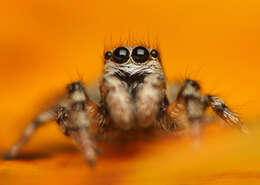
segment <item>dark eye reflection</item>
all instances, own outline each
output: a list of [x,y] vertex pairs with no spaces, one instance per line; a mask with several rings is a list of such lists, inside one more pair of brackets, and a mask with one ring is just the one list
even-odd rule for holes
[[148,60],[149,56],[149,52],[145,47],[139,46],[135,48],[134,48],[132,52],[132,56],[133,60],[137,63],[143,63]]
[[113,61],[117,63],[121,64],[125,62],[129,59],[129,52],[127,48],[123,47],[118,47],[120,48],[115,49],[113,53]]

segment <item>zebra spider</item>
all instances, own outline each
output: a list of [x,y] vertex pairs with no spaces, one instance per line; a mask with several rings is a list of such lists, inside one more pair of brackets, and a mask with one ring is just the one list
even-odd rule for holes
[[[235,113],[231,111],[223,101],[216,96],[207,94],[201,96],[200,85],[195,81],[190,79],[186,79],[179,89],[173,102],[169,102],[166,90],[167,84],[159,53],[156,49],[143,46],[120,46],[104,53],[104,68],[100,86],[100,96],[98,105],[89,96],[87,92],[87,86],[80,81],[71,83],[67,87],[66,93],[55,106],[39,114],[34,121],[27,126],[22,137],[7,153],[6,158],[11,159],[15,157],[37,128],[49,121],[55,119],[64,134],[69,137],[77,143],[89,165],[94,165],[96,160],[96,155],[99,151],[96,145],[96,137],[102,135],[115,131],[119,131],[125,135],[132,131],[150,129],[164,130],[176,132],[183,128],[184,122],[193,127],[199,128],[205,117],[205,110],[210,107],[221,118],[229,125],[240,128],[244,132],[246,128]],[[181,120],[184,116],[186,121]]]

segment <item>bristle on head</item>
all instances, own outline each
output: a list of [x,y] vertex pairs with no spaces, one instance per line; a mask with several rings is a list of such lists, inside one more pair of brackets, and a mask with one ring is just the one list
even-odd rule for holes
[[121,46],[143,46],[149,48],[151,48],[157,50],[160,54],[159,44],[158,39],[151,39],[151,37],[129,35],[125,37],[115,38],[112,37],[112,36],[108,39],[105,40],[104,49],[104,53],[106,52],[114,49]]

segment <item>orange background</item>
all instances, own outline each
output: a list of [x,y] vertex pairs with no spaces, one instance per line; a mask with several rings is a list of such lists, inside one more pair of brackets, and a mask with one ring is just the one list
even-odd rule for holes
[[197,151],[193,150],[187,138],[177,139],[172,137],[147,143],[142,141],[119,149],[109,149],[109,146],[104,146],[104,154],[99,157],[98,165],[95,170],[90,170],[84,162],[80,154],[67,138],[63,136],[55,124],[46,125],[34,135],[33,139],[23,152],[19,160],[11,161],[4,161],[0,159],[0,184],[153,184],[256,184],[260,184],[260,164],[259,153],[260,130],[257,125],[260,113],[259,109],[260,75],[260,2],[256,0],[243,1],[223,0],[199,0],[195,1],[187,0],[164,1],[146,0],[121,1],[117,0],[103,1],[64,1],[56,0],[20,1],[11,0],[1,2],[0,15],[0,82],[1,88],[0,95],[1,99],[0,114],[0,152],[4,153],[17,139],[28,122],[43,108],[50,97],[57,92],[62,90],[66,84],[82,77],[87,82],[93,81],[99,77],[102,71],[102,58],[104,45],[110,43],[110,37],[114,40],[126,39],[129,35],[138,39],[148,38],[152,41],[159,41],[163,57],[163,62],[168,80],[174,80],[187,76],[200,81],[204,92],[216,94],[223,98],[236,111],[240,113],[243,119],[253,132],[247,137],[233,131],[216,126],[208,128],[203,137],[203,146]]

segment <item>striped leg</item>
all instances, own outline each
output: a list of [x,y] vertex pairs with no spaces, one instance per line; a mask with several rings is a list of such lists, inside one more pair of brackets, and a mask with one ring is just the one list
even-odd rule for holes
[[22,136],[18,141],[17,143],[12,146],[5,156],[5,159],[10,159],[14,158],[28,141],[37,128],[38,128],[42,125],[54,119],[55,117],[55,112],[54,108],[52,109],[50,109],[39,114],[34,121],[29,124],[26,128]]
[[75,82],[67,86],[67,92],[66,97],[61,100],[56,107],[53,108],[40,114],[36,117],[35,121],[28,125],[23,135],[19,141],[10,149],[6,156],[7,159],[11,159],[15,157],[31,136],[39,126],[55,118],[56,116],[56,120],[64,134],[70,137],[78,144],[82,151],[86,159],[89,163],[91,165],[95,163],[95,156],[96,148],[91,136],[90,131],[92,126],[98,127],[103,125],[104,121],[103,117],[99,111],[98,106],[88,98],[84,86],[79,82]]
[[162,127],[168,129],[173,127],[174,128],[185,125],[184,122],[188,122],[191,127],[191,135],[199,135],[202,126],[206,119],[205,110],[209,107],[211,107],[219,117],[223,119],[228,125],[232,126],[237,127],[243,132],[248,132],[247,128],[244,125],[236,114],[230,110],[224,102],[219,98],[215,96],[211,95],[205,95],[201,96],[199,84],[195,81],[187,79],[184,83],[178,94],[175,102],[171,104],[165,112],[164,119],[162,119]]
[[90,166],[94,166],[96,159],[96,154],[97,148],[93,136],[92,130],[92,126],[102,125],[104,120],[100,113],[96,104],[90,100],[86,93],[84,86],[80,82],[76,82],[68,85],[68,103],[66,104],[62,103],[58,105],[56,109],[57,115],[56,119],[63,133],[73,139],[73,140],[79,147],[82,152],[84,157]]
[[240,129],[243,133],[249,133],[249,131],[248,129],[243,123],[238,116],[238,115],[228,108],[228,107],[224,102],[224,101],[217,97],[213,95],[206,95],[208,103],[208,104],[215,112],[218,116],[224,120],[226,124],[232,127],[236,127]]
[[182,129],[190,126],[190,123],[196,122],[196,123],[201,120],[205,111],[207,105],[205,104],[203,99],[201,99],[200,94],[200,89],[199,85],[195,81],[189,80],[185,80],[184,84],[182,86],[177,94],[177,96],[174,102],[169,106],[165,112],[162,121],[161,119],[161,124],[162,128],[166,130],[171,129]]

